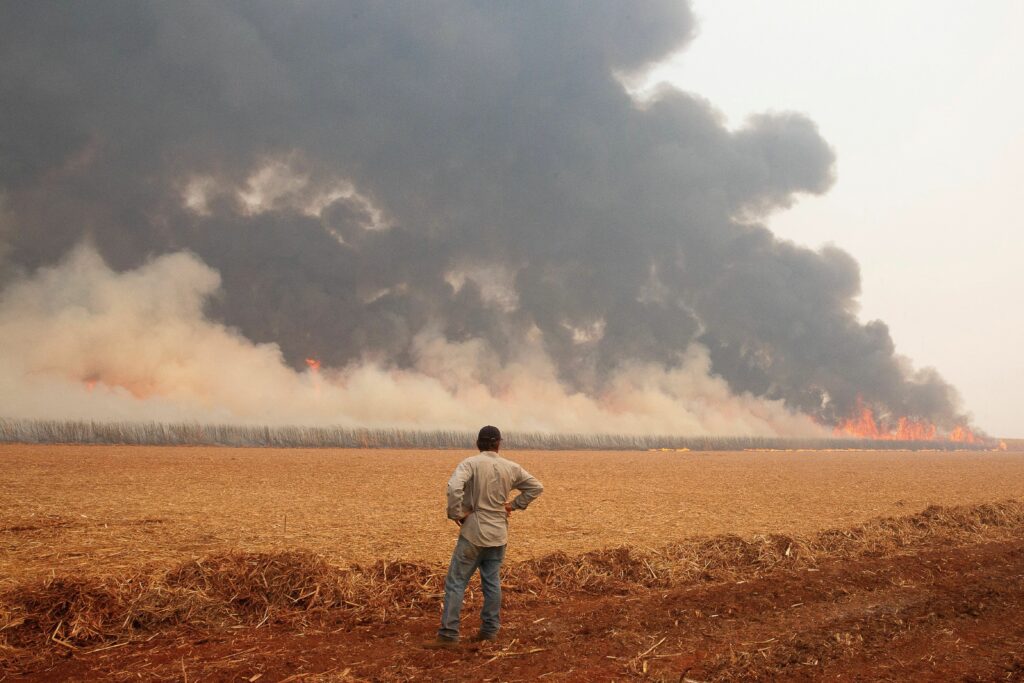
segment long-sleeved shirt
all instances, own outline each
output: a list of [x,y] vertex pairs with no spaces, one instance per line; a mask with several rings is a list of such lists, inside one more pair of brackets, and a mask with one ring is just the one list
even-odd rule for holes
[[504,505],[510,492],[514,489],[521,491],[511,504],[514,510],[524,510],[543,490],[542,484],[516,463],[501,457],[495,452],[485,451],[464,460],[457,466],[447,485],[447,515],[449,519],[458,520],[463,519],[460,535],[477,547],[494,547],[506,545],[508,520]]

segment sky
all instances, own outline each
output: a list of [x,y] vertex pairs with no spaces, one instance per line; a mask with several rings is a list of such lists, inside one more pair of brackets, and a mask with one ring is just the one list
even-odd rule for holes
[[1018,311],[1024,299],[1024,220],[1020,200],[1024,168],[1024,90],[1018,86],[1024,67],[1024,44],[1019,39],[1019,27],[1024,24],[1024,2],[992,0],[981,3],[899,1],[876,3],[799,0],[697,0],[693,5],[699,25],[695,42],[651,72],[647,85],[663,81],[705,97],[736,127],[757,112],[791,110],[807,114],[836,152],[836,184],[824,195],[800,197],[794,207],[776,213],[766,222],[777,235],[814,248],[832,242],[847,251],[861,264],[861,320],[882,319],[888,324],[899,353],[910,356],[918,366],[935,366],[959,391],[980,427],[1001,436],[1024,437],[1024,421],[1018,394],[1024,383],[1024,323]]

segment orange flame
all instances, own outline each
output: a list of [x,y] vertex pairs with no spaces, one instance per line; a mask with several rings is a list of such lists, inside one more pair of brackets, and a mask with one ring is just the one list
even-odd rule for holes
[[311,373],[314,392],[317,399],[319,399],[322,393],[321,381],[319,375],[321,363],[318,359],[312,358],[306,358],[305,362]]
[[[925,420],[903,417],[898,418],[894,426],[887,428],[882,426],[875,416],[871,408],[858,398],[856,415],[845,420],[834,428],[833,433],[838,436],[883,440],[935,441],[941,438],[935,425]],[[957,426],[945,438],[951,441],[966,443],[982,443],[984,439],[965,426]]]
[[949,434],[949,440],[956,442],[972,443],[979,443],[982,439],[975,434],[969,428],[962,426],[958,426]]
[[879,438],[881,432],[875,419],[871,408],[863,405],[859,398],[858,401],[858,415],[854,417],[849,418],[834,428],[834,434],[838,436],[848,436],[873,439]]
[[935,440],[937,431],[936,426],[926,421],[920,420],[915,420],[905,417],[899,418],[895,434],[892,438],[899,440],[921,440],[926,441]]
[[85,385],[88,392],[92,393],[94,390],[97,383],[97,379],[90,379],[85,381]]

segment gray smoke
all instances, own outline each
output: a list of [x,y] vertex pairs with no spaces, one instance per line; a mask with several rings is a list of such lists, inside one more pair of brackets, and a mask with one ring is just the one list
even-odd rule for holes
[[758,221],[803,193],[822,193],[833,183],[834,155],[810,119],[791,113],[758,115],[734,132],[701,97],[668,88],[639,106],[619,82],[687,45],[696,32],[692,12],[683,2],[140,2],[11,2],[0,5],[0,232],[3,281],[11,282],[58,261],[85,240],[115,269],[124,272],[167,252],[191,251],[220,275],[221,288],[204,313],[257,343],[276,343],[294,369],[312,355],[333,368],[365,362],[403,370],[418,362],[417,340],[429,328],[453,344],[481,339],[500,368],[529,340],[539,339],[566,391],[601,396],[616,369],[633,362],[676,368],[694,344],[708,348],[712,371],[734,391],[773,400],[830,424],[854,411],[859,397],[883,412],[927,418],[946,428],[960,421],[955,391],[933,370],[915,371],[897,355],[885,323],[857,321],[858,265],[834,246],[815,251],[779,240]]

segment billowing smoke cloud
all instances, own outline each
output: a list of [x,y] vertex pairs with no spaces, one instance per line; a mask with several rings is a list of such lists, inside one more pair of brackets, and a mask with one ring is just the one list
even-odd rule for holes
[[[884,323],[860,324],[856,316],[858,265],[837,247],[813,251],[777,239],[758,221],[803,193],[823,193],[833,181],[833,154],[810,120],[796,114],[762,114],[733,132],[705,100],[670,88],[640,106],[619,81],[686,46],[696,27],[685,3],[132,2],[95,4],[9,3],[0,7],[0,169],[4,355],[3,412],[134,415],[146,412],[221,419],[461,426],[501,419],[522,428],[739,433],[807,433],[809,416],[829,424],[854,411],[859,397],[887,413],[928,418],[946,428],[959,421],[955,392],[934,371],[916,372],[897,356]],[[53,387],[71,381],[63,401],[52,401]],[[316,378],[304,367],[309,356],[325,367]]]
[[401,371],[362,361],[336,370],[288,368],[276,344],[255,345],[235,331],[204,318],[202,305],[219,287],[219,275],[189,253],[167,254],[126,273],[114,273],[90,247],[81,247],[60,264],[9,286],[0,300],[0,332],[8,352],[0,364],[0,409],[7,416],[34,418],[52,417],[183,420],[435,428],[442,426],[472,429],[495,415],[525,431],[589,431],[600,425],[615,432],[704,434],[735,430],[758,435],[815,434],[820,428],[804,416],[794,415],[779,403],[733,394],[723,380],[709,376],[709,358],[698,345],[686,351],[673,369],[638,363],[623,364],[610,378],[600,400],[566,390],[539,343],[524,345],[504,364],[479,340],[451,342],[429,327],[417,334],[411,345],[412,367]]

